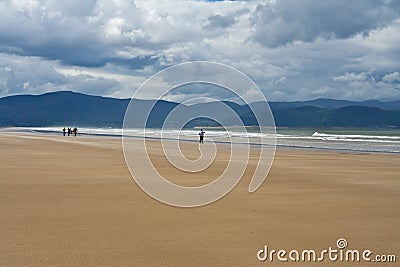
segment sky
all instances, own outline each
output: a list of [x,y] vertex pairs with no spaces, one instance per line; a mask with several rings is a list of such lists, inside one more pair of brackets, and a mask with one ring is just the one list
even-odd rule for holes
[[[248,75],[258,86],[269,101],[287,101],[329,98],[355,100],[377,99],[385,101],[400,100],[400,1],[392,0],[300,0],[250,1],[128,0],[1,0],[0,5],[0,97],[18,94],[36,94],[64,90],[69,90],[88,94],[124,98],[129,98],[145,80],[164,68],[187,61],[211,61],[229,65]],[[193,96],[213,97],[216,88],[211,88],[184,90],[171,96],[170,100],[183,101]],[[154,99],[157,95],[151,89],[142,94],[140,98]],[[224,98],[223,93],[219,92],[217,97]]]

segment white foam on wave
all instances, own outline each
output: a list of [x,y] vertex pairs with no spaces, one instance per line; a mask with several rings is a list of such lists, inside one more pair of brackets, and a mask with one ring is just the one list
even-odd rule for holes
[[400,136],[388,136],[366,135],[356,135],[352,134],[348,135],[342,134],[328,134],[315,132],[312,136],[312,137],[321,139],[321,140],[342,141],[347,142],[345,141],[360,142],[399,142],[400,144]]

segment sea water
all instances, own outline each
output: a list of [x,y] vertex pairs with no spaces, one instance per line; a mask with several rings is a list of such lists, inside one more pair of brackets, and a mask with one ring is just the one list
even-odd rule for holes
[[[351,151],[360,152],[371,152],[400,153],[400,129],[348,129],[328,128],[324,129],[304,128],[277,128],[275,133],[273,129],[268,129],[261,131],[256,127],[231,127],[223,128],[214,127],[202,128],[205,132],[205,141],[211,141],[223,143],[249,143],[256,146],[261,144],[274,145],[274,139],[277,147],[292,147]],[[124,136],[133,138],[176,139],[187,141],[197,141],[199,129],[158,129],[148,128],[146,129],[124,129]],[[77,134],[86,135],[110,136],[121,137],[123,132],[121,128],[88,128],[80,127]],[[27,128],[13,128],[12,130],[35,132],[43,132],[55,134],[62,134],[62,127],[31,127]]]

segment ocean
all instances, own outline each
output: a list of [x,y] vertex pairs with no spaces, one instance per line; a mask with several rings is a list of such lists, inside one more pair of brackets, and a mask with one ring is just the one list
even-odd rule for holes
[[[276,147],[287,147],[300,148],[321,149],[345,151],[364,152],[400,153],[400,129],[338,129],[334,128],[330,129],[296,128],[277,128],[276,132],[270,129],[265,130],[266,133],[261,133],[256,127],[246,127],[246,131],[237,127],[230,127],[226,129],[211,127],[202,129],[206,132],[205,137],[206,142],[212,140],[216,142],[223,143],[235,142],[236,143],[249,143],[256,146],[262,144],[273,145],[276,140]],[[139,138],[146,137],[156,139],[164,138],[169,139],[176,139],[188,141],[198,141],[198,133],[200,129],[185,129],[181,130],[173,129],[157,129],[150,128],[146,129],[126,129],[124,132],[126,137]],[[83,135],[114,136],[117,137],[122,137],[122,129],[114,128],[78,128],[78,134]],[[26,128],[16,128],[2,129],[2,131],[13,130],[13,131],[36,132],[56,134],[62,134],[61,127],[30,127]]]

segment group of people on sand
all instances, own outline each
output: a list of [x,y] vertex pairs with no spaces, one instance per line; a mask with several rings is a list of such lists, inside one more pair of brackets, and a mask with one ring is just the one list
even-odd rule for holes
[[71,128],[66,129],[65,126],[62,131],[63,131],[63,136],[66,136],[67,133],[69,137],[71,135],[77,136],[78,129],[75,126],[73,129]]

